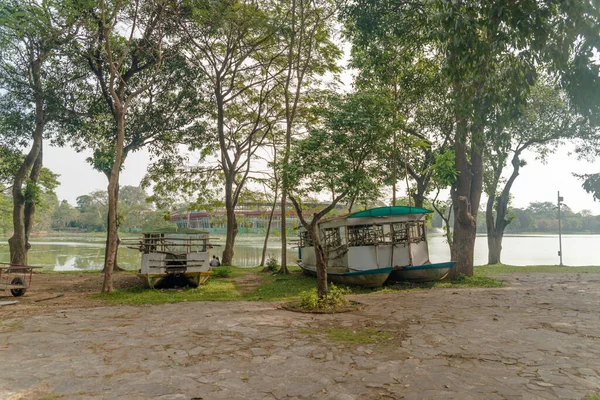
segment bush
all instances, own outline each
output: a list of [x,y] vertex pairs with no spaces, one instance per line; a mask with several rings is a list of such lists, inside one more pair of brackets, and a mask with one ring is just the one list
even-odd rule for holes
[[328,293],[326,297],[322,299],[319,298],[316,288],[306,291],[300,293],[301,300],[300,307],[307,310],[333,310],[345,307],[349,305],[348,299],[344,296],[349,293],[347,289],[337,287],[333,284],[330,284],[328,288]]
[[214,277],[221,278],[227,278],[231,276],[232,272],[231,268],[227,266],[221,266],[219,267],[214,267],[212,268],[213,274]]
[[280,269],[280,265],[278,263],[278,259],[272,256],[270,256],[267,261],[266,266],[267,271],[276,272]]

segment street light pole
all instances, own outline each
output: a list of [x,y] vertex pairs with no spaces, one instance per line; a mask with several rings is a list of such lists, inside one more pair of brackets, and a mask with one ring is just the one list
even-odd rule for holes
[[560,196],[560,192],[558,190],[558,197],[557,195],[558,203],[558,222],[559,242],[559,249],[558,254],[560,258],[560,266],[563,266],[562,251],[562,247],[561,226],[561,203],[564,199]]

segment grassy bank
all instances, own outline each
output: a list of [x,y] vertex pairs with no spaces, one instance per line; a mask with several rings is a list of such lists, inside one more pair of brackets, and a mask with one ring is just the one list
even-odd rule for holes
[[[169,289],[155,290],[144,288],[140,285],[108,294],[95,294],[94,298],[103,300],[110,304],[129,304],[133,305],[170,303],[186,301],[292,301],[299,300],[301,292],[314,288],[316,284],[315,278],[304,276],[298,267],[292,267],[290,275],[275,274],[268,272],[262,272],[262,267],[249,268],[227,267],[219,267],[205,285],[194,289]],[[505,286],[504,282],[492,275],[511,273],[600,273],[600,266],[579,267],[541,266],[513,266],[500,264],[491,266],[476,266],[474,277],[465,277],[453,282],[444,281],[423,283],[400,283],[373,289],[354,287],[347,287],[350,294],[364,294],[382,292],[386,293],[419,290],[453,288],[496,288]]]
[[[299,300],[301,292],[314,288],[316,284],[315,278],[304,276],[298,267],[292,267],[290,275],[275,274],[268,272],[262,272],[262,267],[251,268],[221,267],[226,269],[227,273],[222,273],[223,269],[217,269],[217,273],[199,288],[191,289],[172,289],[152,290],[139,286],[107,294],[99,294],[93,296],[112,304],[156,304],[189,301],[284,301]],[[390,285],[380,288],[373,289],[356,287],[348,287],[350,294],[364,294],[380,292],[394,292],[441,288],[490,287],[500,287],[505,286],[501,280],[477,274],[473,277],[466,277],[454,282],[406,283]]]
[[589,266],[573,267],[553,265],[516,266],[501,264],[494,265],[475,266],[475,275],[483,276],[487,276],[491,274],[516,273],[600,273],[600,266]]

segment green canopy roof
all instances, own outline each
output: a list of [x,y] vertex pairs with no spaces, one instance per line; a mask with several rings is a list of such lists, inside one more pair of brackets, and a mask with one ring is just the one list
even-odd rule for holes
[[360,218],[377,217],[381,217],[397,215],[420,214],[431,213],[432,211],[427,209],[414,207],[402,206],[389,206],[387,207],[379,207],[353,213],[347,216],[347,218]]

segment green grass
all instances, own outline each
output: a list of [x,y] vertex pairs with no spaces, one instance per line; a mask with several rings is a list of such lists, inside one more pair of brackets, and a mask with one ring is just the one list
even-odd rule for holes
[[369,328],[354,329],[350,328],[330,328],[326,329],[303,329],[298,332],[310,335],[325,334],[329,339],[342,344],[367,344],[378,343],[392,338],[392,334],[388,332],[378,331],[377,329]]
[[[87,270],[65,271],[58,271],[52,270],[42,269],[40,270],[34,270],[34,274],[45,274],[68,275],[91,274],[103,275],[103,270]],[[118,273],[119,274],[133,274],[137,273],[137,270],[123,270],[125,271],[114,272],[114,274]]]
[[[315,278],[303,275],[297,267],[291,268],[291,274],[287,275],[266,273],[261,273],[262,267],[249,268],[227,267],[232,270],[229,278],[221,278],[211,277],[204,285],[194,289],[149,289],[137,287],[124,290],[116,290],[112,293],[91,295],[93,298],[100,299],[112,304],[125,304],[134,305],[172,303],[184,301],[289,301],[299,300],[302,292],[315,288],[316,284]],[[372,289],[356,287],[347,287],[349,294],[365,294],[377,292],[393,292],[439,288],[488,287],[500,287],[505,286],[501,280],[482,276],[464,277],[460,281],[450,282],[408,283],[391,285],[380,288]],[[240,290],[233,278],[250,274],[257,275],[260,281],[259,285],[249,292],[245,293]]]
[[[111,304],[129,304],[134,305],[172,303],[186,301],[294,301],[300,300],[300,293],[312,289],[316,286],[316,279],[303,275],[298,267],[290,268],[291,274],[287,275],[267,273],[261,272],[263,267],[246,268],[232,267],[226,267],[230,270],[229,277],[211,277],[207,283],[196,289],[170,289],[158,290],[146,289],[137,287],[106,294],[93,295],[92,298],[101,299]],[[600,266],[580,267],[569,268],[556,266],[525,266],[493,265],[495,266],[477,266],[473,277],[465,277],[453,282],[444,281],[421,283],[401,283],[374,289],[355,287],[347,287],[349,294],[366,294],[380,292],[397,292],[443,288],[497,288],[507,286],[502,280],[488,275],[519,272],[528,273],[542,273],[555,272],[600,273]],[[255,275],[259,281],[258,286],[248,291],[243,291],[233,279],[242,277],[246,275]]]
[[595,394],[590,394],[585,397],[584,400],[600,400],[600,392]]
[[[125,290],[116,290],[112,293],[96,294],[91,297],[104,300],[112,304],[132,304],[130,305],[172,303],[184,301],[233,301],[237,300],[256,301],[281,301],[298,299],[300,292],[315,287],[315,279],[300,274],[299,269],[291,268],[292,273],[288,275],[261,273],[262,267],[247,268],[227,267],[231,269],[231,274],[229,278],[216,278],[212,277],[203,285],[194,289],[159,289],[133,288]],[[249,274],[258,274],[261,282],[257,288],[248,293],[242,293],[232,278],[244,276]]]
[[513,273],[517,272],[524,273],[600,273],[600,266],[567,267],[563,266],[551,265],[516,266],[502,264],[498,264],[492,265],[475,266],[475,275],[483,275],[509,273]]

